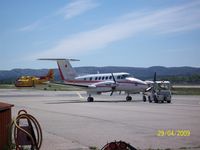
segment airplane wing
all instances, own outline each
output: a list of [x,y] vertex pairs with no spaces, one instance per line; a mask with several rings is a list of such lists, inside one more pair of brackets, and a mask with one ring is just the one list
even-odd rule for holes
[[103,92],[111,92],[110,96],[112,96],[114,91],[117,89],[115,88],[119,85],[115,82],[113,81],[104,81],[100,82],[94,83],[87,85],[79,84],[75,83],[65,82],[57,82],[51,83],[55,85],[68,86],[77,87],[84,90],[92,92],[95,92],[99,94]]
[[98,82],[90,85],[94,87],[108,86],[109,88],[109,86],[112,87],[117,85],[115,82],[110,80],[111,81],[106,81]]
[[59,82],[51,82],[48,84],[55,85],[66,86],[70,86],[84,88],[88,88],[88,85],[84,85],[71,83]]
[[113,88],[111,87],[116,87],[117,86],[115,82],[113,81],[101,81],[103,82],[99,82],[87,85],[74,83],[68,82],[50,82],[50,84],[52,84],[66,86],[66,85],[71,86],[83,88],[96,88],[104,86],[110,87]]

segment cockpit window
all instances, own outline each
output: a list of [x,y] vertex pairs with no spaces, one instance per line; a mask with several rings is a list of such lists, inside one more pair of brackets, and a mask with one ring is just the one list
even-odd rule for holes
[[121,79],[125,79],[125,75],[123,75],[122,74]]
[[127,75],[123,75],[124,79],[128,77],[132,77],[131,76],[130,74],[125,74]]
[[127,79],[125,78],[129,77],[131,76],[128,74],[123,74],[125,75],[121,75],[117,76],[117,79]]

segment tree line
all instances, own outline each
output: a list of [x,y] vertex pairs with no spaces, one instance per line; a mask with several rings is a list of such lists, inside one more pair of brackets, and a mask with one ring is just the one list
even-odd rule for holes
[[167,80],[171,82],[171,83],[178,84],[200,84],[200,74],[192,74],[194,75],[182,76],[168,76],[160,78],[160,80]]

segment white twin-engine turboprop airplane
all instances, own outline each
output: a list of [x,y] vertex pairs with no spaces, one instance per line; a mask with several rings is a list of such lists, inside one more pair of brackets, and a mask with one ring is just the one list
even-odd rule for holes
[[125,91],[127,94],[126,100],[131,102],[132,98],[129,94],[134,94],[140,92],[144,92],[147,90],[148,86],[144,81],[131,77],[129,73],[122,72],[120,73],[116,73],[92,74],[81,76],[77,76],[76,72],[72,67],[70,63],[70,61],[78,61],[80,60],[72,59],[53,59],[45,58],[43,59],[38,59],[41,60],[53,60],[57,61],[58,67],[60,74],[61,77],[64,82],[63,84],[67,85],[76,86],[83,88],[87,91],[88,95],[89,95],[87,99],[89,103],[90,102],[94,101],[94,98],[90,95],[95,94],[100,94],[104,92],[111,92],[110,96],[112,96],[113,92],[118,91]]

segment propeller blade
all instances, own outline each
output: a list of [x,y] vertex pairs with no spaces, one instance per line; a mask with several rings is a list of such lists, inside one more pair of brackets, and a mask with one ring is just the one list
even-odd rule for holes
[[117,84],[116,86],[117,81],[116,81],[114,76],[113,73],[111,73],[113,81],[114,81],[114,87],[113,85],[112,90],[110,96],[112,96],[114,92],[116,89]]
[[114,77],[113,73],[111,73],[114,83],[116,83],[115,77]]
[[113,89],[110,94],[110,96],[112,96],[114,91]]
[[156,82],[157,78],[156,80],[157,76],[155,71],[154,76],[154,82]]
[[112,96],[116,88],[116,86],[113,86],[112,89],[110,96]]
[[146,92],[150,91],[153,87],[151,87],[153,86],[149,87],[144,91]]

